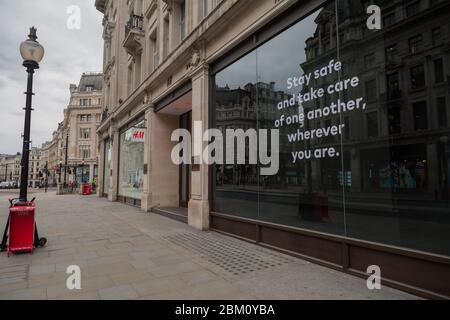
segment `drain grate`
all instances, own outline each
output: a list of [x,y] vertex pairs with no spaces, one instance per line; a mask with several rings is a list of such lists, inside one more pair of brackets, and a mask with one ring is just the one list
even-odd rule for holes
[[214,233],[205,233],[198,234],[192,233],[174,234],[163,238],[174,244],[196,253],[204,257],[210,262],[233,275],[239,275],[275,267],[283,265],[293,261],[292,259],[276,253],[239,240]]
[[23,265],[17,265],[5,266],[0,268],[0,286],[3,285],[21,282],[27,280],[29,270],[29,266],[30,265],[27,264]]

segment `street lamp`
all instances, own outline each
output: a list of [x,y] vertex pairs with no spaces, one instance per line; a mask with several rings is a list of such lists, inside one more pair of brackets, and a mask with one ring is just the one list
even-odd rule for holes
[[22,65],[26,68],[28,75],[26,97],[25,117],[23,141],[23,147],[21,165],[20,201],[27,201],[28,175],[28,168],[30,145],[30,135],[32,103],[32,96],[34,95],[32,91],[33,87],[33,78],[34,70],[39,68],[39,63],[42,59],[44,55],[44,48],[37,41],[36,28],[32,27],[28,36],[28,39],[21,43],[20,48],[20,53],[24,61]]

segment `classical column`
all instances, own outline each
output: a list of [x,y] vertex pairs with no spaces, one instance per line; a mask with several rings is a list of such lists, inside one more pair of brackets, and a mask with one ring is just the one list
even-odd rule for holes
[[150,212],[152,208],[152,201],[151,178],[151,144],[152,128],[153,128],[152,124],[154,117],[154,106],[149,106],[145,113],[145,122],[146,126],[144,146],[144,179],[143,192],[141,204],[141,209],[145,211]]
[[98,197],[103,197],[104,183],[104,160],[105,152],[104,154],[105,148],[105,141],[101,138],[99,145],[98,169],[97,186],[97,193]]
[[[188,221],[189,225],[200,230],[208,230],[210,226],[209,177],[209,166],[203,163],[197,163],[192,165],[191,186],[191,199],[188,206]],[[193,129],[195,121],[202,121],[203,131],[209,128],[209,72],[208,67],[205,65],[198,68],[192,77],[192,113]],[[200,152],[205,149],[206,144],[202,141],[192,141],[193,147],[197,142]],[[197,139],[202,140],[203,132],[198,135]],[[194,151],[193,157],[198,161],[198,158]],[[195,135],[192,136],[194,140]]]
[[89,183],[92,183],[94,176],[94,164],[90,164],[89,167]]
[[108,195],[108,199],[111,201],[117,201],[118,192],[118,188],[119,158],[119,150],[120,138],[119,131],[116,125],[114,123],[110,128],[111,145],[112,153],[110,173],[110,185]]

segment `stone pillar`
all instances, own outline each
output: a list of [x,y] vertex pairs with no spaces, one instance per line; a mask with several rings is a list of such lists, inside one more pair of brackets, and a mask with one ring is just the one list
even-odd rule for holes
[[104,152],[105,148],[105,143],[102,139],[99,143],[100,148],[99,151],[98,162],[99,160],[98,167],[97,187],[97,196],[102,198],[103,194],[104,176],[103,177],[104,169],[104,156],[105,156]]
[[112,146],[111,145],[112,151],[111,163],[110,176],[110,185],[108,195],[108,199],[111,201],[117,201],[118,189],[119,155],[119,151],[120,137],[119,130],[115,124],[110,126],[110,134]]
[[152,147],[151,149],[152,132],[154,116],[154,110],[153,105],[146,110],[145,115],[146,130],[145,134],[144,151],[144,179],[143,192],[141,204],[141,209],[145,211],[150,212],[152,208],[152,201],[151,178],[151,164],[152,166],[151,158],[152,154],[151,153]]
[[95,170],[94,166],[95,168],[94,164],[90,164],[89,167],[89,183],[92,183],[94,176],[94,168]]
[[[191,187],[191,199],[188,206],[188,222],[190,226],[200,230],[208,230],[210,226],[209,177],[209,166],[203,163],[192,164]],[[192,75],[192,120],[194,129],[194,121],[202,121],[204,130],[208,129],[209,125],[209,71],[207,65],[201,67]],[[197,143],[200,147],[200,153],[204,149],[206,145],[203,141],[194,141],[195,134],[193,136],[193,146]],[[197,137],[202,140],[203,132]],[[198,160],[197,156],[194,151],[193,156]]]

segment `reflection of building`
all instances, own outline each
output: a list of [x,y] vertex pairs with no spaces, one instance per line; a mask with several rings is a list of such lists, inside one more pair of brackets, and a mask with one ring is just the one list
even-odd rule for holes
[[[375,33],[364,28],[366,22],[365,9],[358,3],[343,1],[340,8],[339,57],[343,65],[342,79],[357,76],[361,79],[359,87],[322,101],[322,105],[306,104],[306,108],[316,109],[340,98],[346,100],[363,97],[368,104],[364,112],[356,112],[324,118],[311,123],[309,127],[345,123],[344,148],[345,169],[338,167],[319,170],[328,177],[315,176],[315,188],[324,183],[339,187],[338,178],[342,170],[351,176],[351,192],[401,190],[415,190],[422,195],[428,194],[429,199],[449,199],[449,157],[445,150],[449,135],[449,114],[446,109],[449,100],[447,72],[449,68],[448,39],[445,35],[445,27],[448,17],[440,4],[428,9],[426,3],[417,1],[405,8],[403,1],[381,1],[384,29]],[[325,8],[316,19],[318,26],[314,35],[307,40],[307,61],[301,65],[305,72],[310,72],[327,64],[329,60],[336,59],[337,40],[335,34],[335,15],[329,13],[334,4]],[[334,75],[312,85],[325,87],[338,79]],[[320,141],[314,146],[319,147],[325,145],[326,141]],[[333,181],[327,181],[331,169]]]

